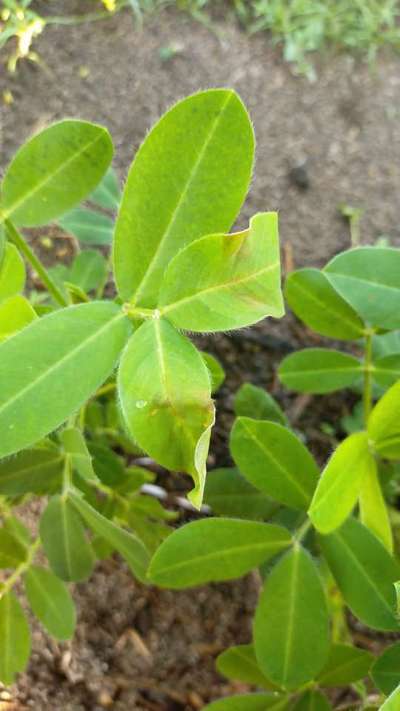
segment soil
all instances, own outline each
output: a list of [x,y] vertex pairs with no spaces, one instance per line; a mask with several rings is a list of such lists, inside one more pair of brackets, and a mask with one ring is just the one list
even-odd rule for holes
[[[214,16],[211,29],[171,9],[149,19],[142,30],[134,27],[129,12],[91,25],[48,27],[36,43],[42,65],[23,62],[14,78],[0,68],[0,94],[10,89],[15,102],[1,105],[1,170],[27,135],[53,121],[70,115],[96,121],[109,127],[116,146],[115,165],[122,181],[133,155],[151,125],[172,102],[196,90],[213,86],[231,86],[238,90],[248,106],[255,125],[258,147],[257,162],[252,188],[238,224],[242,227],[256,210],[279,209],[284,267],[321,264],[349,244],[349,228],[337,209],[342,202],[362,209],[361,238],[370,244],[384,234],[392,244],[400,244],[400,59],[382,56],[372,68],[346,56],[318,58],[318,80],[312,84],[306,79],[294,76],[264,35],[248,36],[226,12]],[[101,564],[89,583],[74,588],[80,617],[76,637],[70,644],[56,645],[35,625],[32,662],[13,689],[0,691],[0,708],[42,711],[96,711],[107,708],[123,711],[185,711],[202,708],[207,701],[247,688],[224,680],[214,671],[214,658],[227,645],[250,641],[250,623],[259,585],[256,575],[237,582],[178,593],[145,588],[134,581],[118,559]],[[209,462],[211,467],[230,463],[226,440],[232,419],[232,393],[246,380],[268,388],[286,408],[293,425],[303,431],[317,458],[323,462],[340,434],[337,422],[352,404],[347,397],[311,398],[284,393],[276,378],[276,366],[285,354],[300,346],[322,344],[323,340],[302,329],[292,316],[280,322],[270,321],[238,333],[199,339],[199,344],[217,355],[229,375],[217,398],[218,415]],[[69,258],[72,248],[55,234],[46,255],[46,262]],[[50,10],[66,15],[91,7],[91,2],[53,1]],[[33,240],[42,253],[46,248],[36,232]],[[161,59],[164,48],[173,48],[172,59]],[[360,644],[376,644],[360,633]],[[48,2],[36,5],[48,12]],[[175,478],[167,483],[172,488],[178,486]],[[334,434],[320,424],[326,420]]]

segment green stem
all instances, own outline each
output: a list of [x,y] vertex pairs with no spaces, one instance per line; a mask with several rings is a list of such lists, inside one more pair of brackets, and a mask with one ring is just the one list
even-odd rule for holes
[[294,537],[296,542],[301,542],[304,537],[305,537],[312,525],[312,524],[311,520],[307,518],[299,528],[297,532]]
[[65,307],[69,305],[64,296],[55,283],[42,263],[29,246],[22,235],[14,226],[11,221],[5,219],[5,225],[8,237],[15,245],[25,257],[45,285],[49,293],[60,306]]
[[372,407],[372,369],[373,371],[372,362],[372,340],[373,332],[368,330],[365,337],[365,347],[364,370],[363,402],[364,421],[366,426]]
[[40,539],[38,536],[29,547],[27,551],[27,556],[25,560],[19,564],[19,565],[8,579],[4,583],[1,587],[0,592],[0,599],[11,590],[19,579],[24,573],[32,564],[34,560],[37,551],[40,545]]
[[63,490],[62,495],[65,500],[72,487],[72,478],[71,457],[69,454],[65,454],[65,458],[63,474]]

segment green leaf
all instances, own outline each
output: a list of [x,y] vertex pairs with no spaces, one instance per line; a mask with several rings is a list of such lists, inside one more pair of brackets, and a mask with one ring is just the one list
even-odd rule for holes
[[227,697],[211,703],[205,706],[203,711],[280,711],[284,711],[289,708],[289,697],[277,694],[244,694],[236,696]]
[[16,568],[26,557],[26,548],[10,531],[5,528],[0,528],[0,569]]
[[355,615],[364,623],[375,629],[386,631],[399,631],[400,627],[396,607],[397,603],[394,583],[400,578],[400,567],[390,555],[380,541],[361,523],[351,517],[340,529],[329,535],[320,537],[320,544],[324,555],[347,604]]
[[87,293],[95,289],[104,284],[107,278],[107,262],[101,253],[96,250],[85,250],[77,255],[74,261],[68,276],[68,281],[80,287],[83,291]]
[[0,461],[0,494],[10,496],[19,496],[28,493],[46,493],[52,485],[55,480],[61,476],[63,465],[63,457],[57,450],[41,448],[24,450],[13,457]]
[[5,231],[2,225],[0,225],[0,270],[1,268],[5,253],[6,243]]
[[26,527],[19,519],[12,515],[8,515],[4,521],[3,528],[13,536],[19,543],[24,549],[28,548],[31,542],[31,536],[28,529]]
[[193,242],[177,254],[168,267],[162,282],[159,303],[160,311],[178,328],[201,332],[223,331],[247,326],[268,316],[281,317],[284,313],[280,281],[280,264],[277,213],[258,213],[250,222],[250,227],[247,231],[225,235],[220,234],[207,236]]
[[96,186],[111,162],[113,147],[108,131],[102,127],[87,122],[72,120],[66,120],[54,124],[33,137],[19,149],[7,169],[1,185],[2,198],[0,220],[11,219],[15,224],[27,227],[43,225],[55,219],[86,197]]
[[293,711],[329,711],[333,708],[328,700],[325,695],[318,691],[308,690],[298,699],[293,708]]
[[384,498],[379,479],[376,462],[373,459],[373,465],[368,467],[368,471],[362,482],[360,494],[360,514],[362,523],[374,533],[376,537],[380,539],[389,552],[393,553],[393,539],[388,509]]
[[308,513],[315,527],[322,533],[329,533],[340,526],[350,514],[355,505],[361,490],[363,482],[376,471],[375,460],[369,450],[367,433],[359,432],[351,435],[340,443],[323,471],[316,490]]
[[133,574],[138,579],[142,582],[146,582],[146,574],[150,558],[148,553],[142,542],[133,533],[121,528],[111,521],[107,519],[89,505],[81,496],[76,493],[71,493],[71,499],[72,503],[94,533],[103,538],[112,545],[115,550],[124,558]]
[[267,519],[276,511],[276,504],[270,499],[251,485],[235,468],[222,468],[210,471],[207,476],[204,494],[204,502],[209,506],[215,514],[247,519]]
[[397,353],[384,356],[375,360],[373,363],[373,367],[372,374],[375,381],[384,388],[387,388],[391,386],[400,379],[400,353]]
[[241,472],[255,487],[272,498],[286,505],[294,508],[307,509],[315,488],[318,476],[318,469],[310,453],[297,437],[285,427],[269,421],[259,421],[244,417],[240,417],[236,421],[232,431],[230,444],[233,457]]
[[142,324],[130,340],[122,358],[118,376],[118,387],[122,410],[129,430],[136,443],[160,464],[175,471],[183,471],[191,475],[196,486],[189,496],[195,506],[200,507],[203,495],[210,430],[214,420],[214,409],[211,397],[210,378],[202,357],[189,340],[180,334],[166,320],[152,319]]
[[77,207],[72,210],[61,217],[58,222],[63,229],[78,239],[81,243],[93,245],[107,245],[111,244],[114,227],[114,222],[109,216],[95,212],[89,209]]
[[0,303],[20,292],[24,289],[25,284],[26,274],[24,263],[16,247],[12,244],[6,243],[5,252],[0,268]]
[[369,418],[368,425],[368,434],[379,454],[383,457],[391,459],[400,459],[400,382],[395,383],[378,402],[373,409]]
[[79,429],[70,427],[63,430],[60,436],[62,442],[66,453],[70,455],[72,465],[85,480],[98,481],[97,477],[93,469],[92,458],[87,446],[84,436]]
[[81,519],[75,511],[69,499],[62,496],[54,496],[49,502],[40,520],[40,535],[44,550],[54,573],[63,580],[77,582],[87,579],[92,572],[94,561],[92,549],[86,537]]
[[18,600],[11,591],[0,598],[0,679],[3,684],[7,685],[11,685],[14,681],[16,674],[24,670],[29,659],[31,644],[30,630],[23,610]]
[[258,604],[254,625],[254,641],[257,660],[262,672],[275,683],[286,689],[293,690],[312,680],[321,670],[327,660],[330,646],[329,635],[329,618],[325,595],[318,571],[310,555],[300,545],[296,545],[274,567],[268,578]]
[[201,352],[202,357],[209,372],[211,383],[211,389],[212,393],[216,392],[221,386],[225,379],[225,372],[222,367],[220,363],[214,356],[210,354],[205,352]]
[[372,347],[373,357],[376,359],[386,356],[400,353],[400,330],[389,332],[380,335],[374,335],[372,339]]
[[333,258],[325,268],[325,273],[335,290],[354,308],[361,318],[372,326],[392,330],[400,327],[400,250],[393,248],[383,248],[367,246],[349,250]]
[[351,684],[366,677],[368,673],[374,658],[368,651],[347,645],[343,644],[334,644],[331,648],[328,660],[326,664],[316,679],[321,687],[333,687],[346,686]]
[[0,456],[5,456],[33,444],[59,426],[90,397],[111,373],[131,330],[129,322],[117,305],[110,303],[93,302],[56,311],[38,320],[0,345],[0,429],[2,433],[0,448]]
[[301,392],[320,394],[331,392],[346,387],[350,387],[360,379],[363,371],[363,367],[359,360],[348,354],[337,351],[320,348],[308,348],[289,355],[282,361],[278,372],[281,382],[288,388]]
[[121,195],[118,178],[114,169],[110,167],[105,174],[101,181],[92,193],[89,195],[88,200],[93,203],[104,209],[113,210],[118,208],[121,199]]
[[353,340],[360,338],[364,330],[364,324],[358,315],[331,285],[326,275],[321,270],[308,268],[297,270],[288,275],[285,286],[285,295],[291,309],[306,325],[319,334],[336,339]]
[[380,711],[398,711],[400,703],[400,684],[397,687],[387,699],[380,707]]
[[204,584],[213,581],[230,580],[244,575],[289,546],[291,542],[291,536],[287,530],[279,526],[235,519],[211,518],[192,522],[177,530],[164,541],[151,561],[148,575],[151,581],[159,586],[180,589]]
[[37,315],[27,299],[23,296],[18,294],[9,298],[0,304],[0,341],[8,338],[28,325],[33,321],[37,319]]
[[238,680],[248,684],[252,684],[265,689],[272,690],[278,688],[273,683],[266,678],[259,668],[255,654],[253,644],[235,646],[228,649],[218,656],[216,663],[216,667],[219,673],[231,680]]
[[73,601],[66,585],[49,570],[36,566],[31,566],[25,575],[24,582],[26,595],[33,612],[50,634],[58,640],[67,640],[73,636],[76,622],[76,613]]
[[286,416],[280,407],[268,392],[262,388],[253,385],[249,383],[244,383],[237,392],[234,399],[234,410],[237,417],[243,416],[258,420],[270,420],[287,427],[288,423]]
[[237,216],[249,186],[253,164],[254,138],[250,119],[240,99],[232,90],[212,89],[186,98],[170,109],[153,128],[138,151],[128,176],[117,221],[114,242],[114,269],[119,292],[122,298],[150,308],[157,306],[159,290],[167,264],[185,246],[204,235],[228,232]]
[[89,452],[93,459],[92,463],[94,471],[99,480],[108,486],[116,488],[124,484],[127,480],[127,476],[123,460],[110,448],[96,442],[89,442],[88,445]]
[[388,696],[396,689],[399,683],[400,675],[400,642],[396,642],[396,643],[386,648],[373,665],[370,673],[374,683],[382,693]]

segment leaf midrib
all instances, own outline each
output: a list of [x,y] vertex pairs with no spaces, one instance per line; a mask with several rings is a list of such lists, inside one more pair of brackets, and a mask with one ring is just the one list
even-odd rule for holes
[[295,625],[296,603],[297,597],[296,593],[297,589],[297,582],[299,574],[300,558],[300,548],[296,547],[294,550],[292,556],[293,563],[289,583],[287,587],[291,594],[289,600],[287,630],[286,640],[284,648],[282,675],[283,685],[285,688],[289,674],[289,667],[293,651],[293,646],[292,642],[294,635]]
[[[287,540],[283,539],[278,539],[273,541],[250,544],[221,549],[204,555],[192,557],[188,560],[182,561],[166,567],[158,568],[153,575],[158,577],[166,572],[168,573],[185,567],[192,568],[196,563],[208,561],[220,558],[222,556],[266,548],[266,554],[271,549],[276,549],[277,552],[282,549],[291,545],[291,539]],[[150,569],[149,573],[152,578],[151,569]]]
[[291,477],[289,471],[282,466],[280,462],[279,462],[256,436],[252,432],[247,426],[242,418],[241,424],[249,436],[261,450],[263,452],[270,458],[280,472],[281,471],[285,476],[285,479],[298,490],[301,494],[307,506],[310,499],[310,495],[308,493],[299,483],[296,479]]
[[164,245],[170,234],[180,209],[185,200],[191,185],[196,177],[203,158],[216,132],[218,126],[226,110],[228,105],[235,95],[230,91],[227,97],[222,104],[219,112],[214,120],[208,135],[200,151],[190,174],[187,179],[186,184],[172,212],[168,223],[154,253],[140,282],[131,297],[132,302],[137,302],[143,293],[144,287],[153,271]]
[[337,537],[353,562],[354,566],[360,571],[360,573],[365,579],[369,587],[380,601],[382,602],[385,609],[390,612],[390,616],[395,620],[395,612],[387,601],[384,597],[380,590],[374,585],[374,581],[368,575],[366,568],[361,566],[358,559],[350,547],[347,543],[346,539],[340,534],[340,531],[335,532]]
[[160,308],[160,313],[165,314],[174,309],[181,306],[183,303],[187,303],[198,299],[202,300],[205,295],[216,291],[234,287],[240,284],[257,279],[259,277],[279,267],[279,263],[278,261],[244,277],[236,279],[231,279],[230,281],[205,288],[192,295],[181,298],[173,303]]
[[[12,395],[9,399],[0,406],[0,417],[7,408],[12,406],[23,397],[31,390],[44,381],[49,376],[55,372],[73,357],[86,348],[89,344],[97,339],[100,335],[106,331],[117,321],[126,317],[122,312],[117,314],[99,329],[97,330],[84,340],[74,349],[70,351],[64,356],[47,369],[41,373],[38,377],[16,393]],[[25,331],[20,333],[26,333],[26,329]]]

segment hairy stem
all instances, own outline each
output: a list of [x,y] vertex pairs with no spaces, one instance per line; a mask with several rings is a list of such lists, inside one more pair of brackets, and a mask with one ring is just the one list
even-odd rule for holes
[[49,293],[59,305],[63,307],[68,306],[68,303],[64,296],[42,263],[32,250],[22,235],[14,226],[11,221],[5,220],[6,231],[9,238],[24,256],[38,275],[47,289]]

